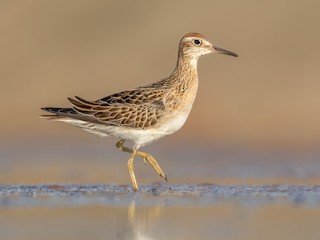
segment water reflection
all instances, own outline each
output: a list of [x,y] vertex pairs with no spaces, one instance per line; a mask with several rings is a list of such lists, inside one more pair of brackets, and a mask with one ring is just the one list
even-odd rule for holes
[[277,239],[287,240],[302,239],[318,239],[320,215],[320,186],[269,185],[259,186],[217,185],[186,185],[142,186],[139,193],[131,193],[130,188],[113,185],[53,185],[19,186],[0,185],[0,239],[19,240],[23,235],[25,239],[39,239],[54,240],[58,239],[81,240],[93,239],[98,240],[114,239],[123,240],[162,240],[181,239],[185,240],[204,239],[235,239],[239,240],[258,239],[262,240]]
[[127,224],[123,224],[128,227],[125,229],[120,230],[118,235],[118,239],[138,240],[154,240],[158,239],[154,237],[154,231],[153,231],[156,226],[157,219],[159,219],[164,208],[164,206],[157,204],[153,206],[145,207],[137,205],[136,198],[128,205],[127,212]]

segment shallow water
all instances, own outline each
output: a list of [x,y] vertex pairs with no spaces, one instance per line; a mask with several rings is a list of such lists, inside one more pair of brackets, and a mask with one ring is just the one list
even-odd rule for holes
[[112,185],[55,185],[0,185],[0,225],[1,239],[35,239],[180,239],[316,239],[319,235],[318,228],[320,220],[320,186],[268,185],[253,186],[235,185],[143,185],[138,193],[132,192],[131,187]]
[[0,146],[0,211],[0,239],[16,240],[21,239],[78,239],[160,239],[237,239],[241,240],[260,239],[279,239],[283,240],[302,239],[319,239],[320,207],[320,151],[267,150],[247,149],[236,147],[211,147],[207,145],[197,144],[193,141],[173,144],[161,140],[156,144],[143,149],[153,154],[169,178],[168,184],[158,177],[150,166],[145,166],[140,158],[135,159],[135,170],[140,189],[137,193],[132,192],[126,165],[128,155],[117,151],[112,140],[100,141],[93,138],[88,141],[53,141],[49,139],[19,143],[2,142]]

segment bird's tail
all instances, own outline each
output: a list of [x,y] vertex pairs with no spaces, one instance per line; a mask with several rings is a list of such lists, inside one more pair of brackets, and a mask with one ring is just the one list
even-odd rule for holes
[[96,118],[89,115],[90,111],[92,107],[91,105],[99,105],[99,103],[93,102],[88,101],[76,96],[76,100],[69,98],[69,101],[72,103],[73,107],[71,108],[63,108],[49,107],[41,108],[42,110],[51,113],[39,116],[43,119],[49,120],[60,121],[69,122],[73,120],[77,120],[101,124]]
[[40,117],[41,119],[57,121],[62,121],[66,119],[66,114],[67,114],[71,111],[73,111],[73,109],[69,108],[61,108],[48,107],[44,108],[40,108],[44,111],[46,111],[52,114],[48,114],[40,115]]

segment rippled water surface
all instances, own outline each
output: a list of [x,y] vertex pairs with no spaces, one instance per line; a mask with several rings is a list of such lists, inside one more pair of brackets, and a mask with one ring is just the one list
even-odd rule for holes
[[237,185],[156,185],[142,186],[139,192],[132,192],[131,187],[112,185],[55,185],[0,185],[0,232],[3,239],[37,239],[182,239],[316,239],[318,235],[318,226],[320,219],[320,186],[268,185],[255,186]]

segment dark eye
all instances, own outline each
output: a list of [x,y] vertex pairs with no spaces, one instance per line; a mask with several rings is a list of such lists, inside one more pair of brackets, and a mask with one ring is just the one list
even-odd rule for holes
[[197,39],[196,39],[192,42],[194,42],[194,44],[198,46],[201,45],[201,40]]

